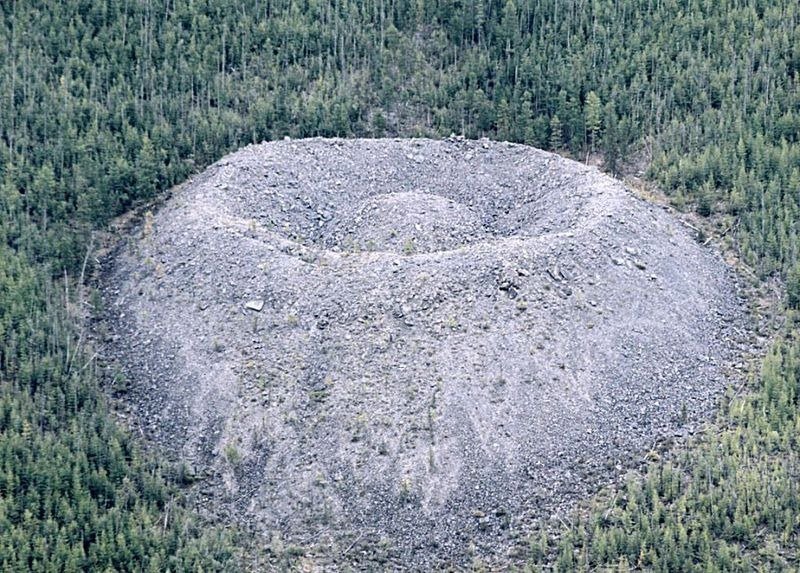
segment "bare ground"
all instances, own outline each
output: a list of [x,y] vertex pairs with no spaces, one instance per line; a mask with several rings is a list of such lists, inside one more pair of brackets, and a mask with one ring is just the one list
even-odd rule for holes
[[418,570],[467,562],[471,555],[495,556],[533,519],[556,512],[614,479],[658,439],[685,435],[709,415],[746,337],[744,312],[733,275],[715,252],[696,243],[691,231],[660,208],[633,197],[621,184],[585,166],[522,145],[453,140],[302,140],[252,145],[222,160],[185,185],[109,257],[103,283],[105,346],[110,375],[145,435],[199,477],[194,496],[213,513],[253,528],[268,543],[319,547],[325,558],[367,569],[365,562]]

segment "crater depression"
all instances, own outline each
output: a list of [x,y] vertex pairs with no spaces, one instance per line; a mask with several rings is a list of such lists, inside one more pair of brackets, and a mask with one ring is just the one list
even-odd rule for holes
[[612,479],[660,438],[685,432],[711,411],[736,345],[742,310],[730,271],[715,253],[698,245],[689,230],[664,210],[634,197],[618,182],[580,164],[525,146],[453,139],[447,140],[299,140],[252,145],[228,156],[182,186],[110,259],[103,286],[108,334],[105,350],[125,376],[124,398],[143,432],[202,478],[198,493],[226,516],[295,543],[373,543],[400,563],[438,563],[512,535],[527,520],[555,511]]

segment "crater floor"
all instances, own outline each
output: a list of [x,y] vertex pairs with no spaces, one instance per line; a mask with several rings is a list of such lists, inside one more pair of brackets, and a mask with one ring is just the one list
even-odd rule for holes
[[232,519],[251,525],[267,539],[348,547],[368,545],[391,561],[422,568],[465,559],[469,548],[489,553],[530,519],[553,512],[611,480],[660,438],[685,433],[711,412],[741,334],[742,308],[731,273],[715,253],[699,245],[684,226],[660,208],[635,198],[618,182],[580,164],[526,146],[465,140],[313,140],[255,144],[228,156],[182,186],[110,259],[103,286],[108,334],[105,352],[125,375],[124,395],[144,433],[203,477],[196,493]]

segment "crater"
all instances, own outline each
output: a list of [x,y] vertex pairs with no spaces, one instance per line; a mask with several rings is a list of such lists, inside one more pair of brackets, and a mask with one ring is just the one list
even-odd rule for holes
[[103,287],[108,335],[105,351],[128,382],[117,388],[146,437],[185,464],[200,481],[196,494],[218,512],[264,535],[305,546],[318,544],[342,558],[355,543],[381,563],[420,569],[467,562],[476,554],[490,557],[533,522],[567,508],[638,463],[656,441],[689,435],[712,411],[738,344],[744,315],[732,273],[715,253],[699,245],[686,227],[661,208],[637,199],[618,182],[580,164],[526,146],[465,140],[314,140],[255,144],[230,155],[184,185],[108,260]]
[[478,214],[458,202],[427,191],[385,193],[367,197],[351,206],[343,208],[330,229],[326,229],[322,244],[329,249],[350,249],[408,254],[418,253],[431,253],[465,246],[487,239],[487,233]]

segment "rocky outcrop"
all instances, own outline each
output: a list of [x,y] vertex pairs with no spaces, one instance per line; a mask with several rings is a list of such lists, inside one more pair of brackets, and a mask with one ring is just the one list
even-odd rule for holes
[[232,518],[293,543],[371,543],[398,563],[421,568],[464,558],[469,547],[489,551],[531,517],[549,514],[611,479],[661,437],[688,431],[709,413],[726,381],[723,368],[735,349],[743,313],[729,269],[664,210],[635,198],[618,182],[582,165],[522,145],[456,140],[315,140],[255,144],[228,156],[180,188],[135,238],[120,246],[107,271],[103,289],[111,335],[104,351],[118,362],[129,382],[126,398],[145,434],[204,476],[196,490]]

